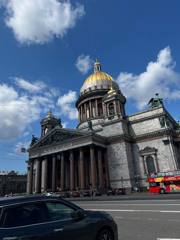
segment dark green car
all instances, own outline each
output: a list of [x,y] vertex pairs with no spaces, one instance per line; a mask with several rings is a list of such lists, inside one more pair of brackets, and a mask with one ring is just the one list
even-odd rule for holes
[[0,240],[118,240],[117,228],[116,224],[110,215],[104,212],[86,211],[70,202],[58,197],[48,196],[25,196],[19,197],[0,198]]

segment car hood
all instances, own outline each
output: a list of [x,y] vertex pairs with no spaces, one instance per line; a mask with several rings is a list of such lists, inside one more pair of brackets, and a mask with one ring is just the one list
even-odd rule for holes
[[112,216],[108,213],[104,211],[99,211],[89,210],[84,211],[88,214],[87,215],[91,216],[92,217],[100,217],[104,219],[113,220]]

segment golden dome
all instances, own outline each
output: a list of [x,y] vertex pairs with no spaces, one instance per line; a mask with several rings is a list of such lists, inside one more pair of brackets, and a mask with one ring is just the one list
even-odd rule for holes
[[87,84],[92,82],[97,81],[105,80],[112,81],[113,79],[110,75],[104,72],[100,71],[98,72],[96,72],[90,75],[85,81],[86,84],[87,82]]
[[112,77],[108,74],[102,71],[101,70],[101,65],[99,61],[97,59],[96,62],[94,64],[94,73],[92,74],[85,80],[83,85],[81,89],[81,93],[83,93],[87,92],[91,90],[100,89],[106,89],[108,90],[112,88],[112,84],[115,88],[117,88],[117,84],[114,82]]

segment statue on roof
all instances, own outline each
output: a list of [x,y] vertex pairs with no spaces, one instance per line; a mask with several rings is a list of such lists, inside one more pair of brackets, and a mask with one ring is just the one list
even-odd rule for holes
[[59,125],[62,129],[62,126],[63,128],[61,118],[59,118]]
[[38,138],[33,135],[32,134],[32,138],[30,146],[34,145],[38,140]]
[[92,131],[93,129],[92,125],[92,121],[90,120],[88,120],[88,130]]
[[150,109],[163,106],[163,99],[159,97],[159,93],[156,93],[154,98],[151,98],[149,102],[148,101],[149,108],[152,108]]

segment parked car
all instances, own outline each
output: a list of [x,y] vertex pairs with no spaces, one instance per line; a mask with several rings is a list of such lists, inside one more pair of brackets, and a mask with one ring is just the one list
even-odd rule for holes
[[111,189],[107,190],[107,194],[108,196],[111,195],[125,195],[126,193],[126,189],[124,188],[113,188],[115,189]]
[[70,198],[71,197],[71,193],[68,191],[63,191],[65,192],[62,191],[56,194],[63,198]]
[[59,197],[40,195],[34,196],[26,196],[6,198],[0,198],[0,239],[5,240],[15,239],[32,240],[55,240],[59,239],[64,240],[105,240],[103,239],[112,240],[118,240],[117,226],[111,216],[105,212],[91,211],[83,210],[83,209],[68,201]]
[[80,192],[78,191],[73,191],[70,193],[71,197],[80,197]]
[[103,194],[98,190],[95,191],[95,196],[101,196]]
[[115,190],[113,189],[108,189],[106,193],[108,196],[113,195],[115,195]]
[[88,190],[84,190],[82,193],[82,194],[84,197],[88,197],[92,196],[92,191]]
[[115,190],[115,194],[118,195],[125,195],[126,193],[126,192],[125,188],[116,188]]

